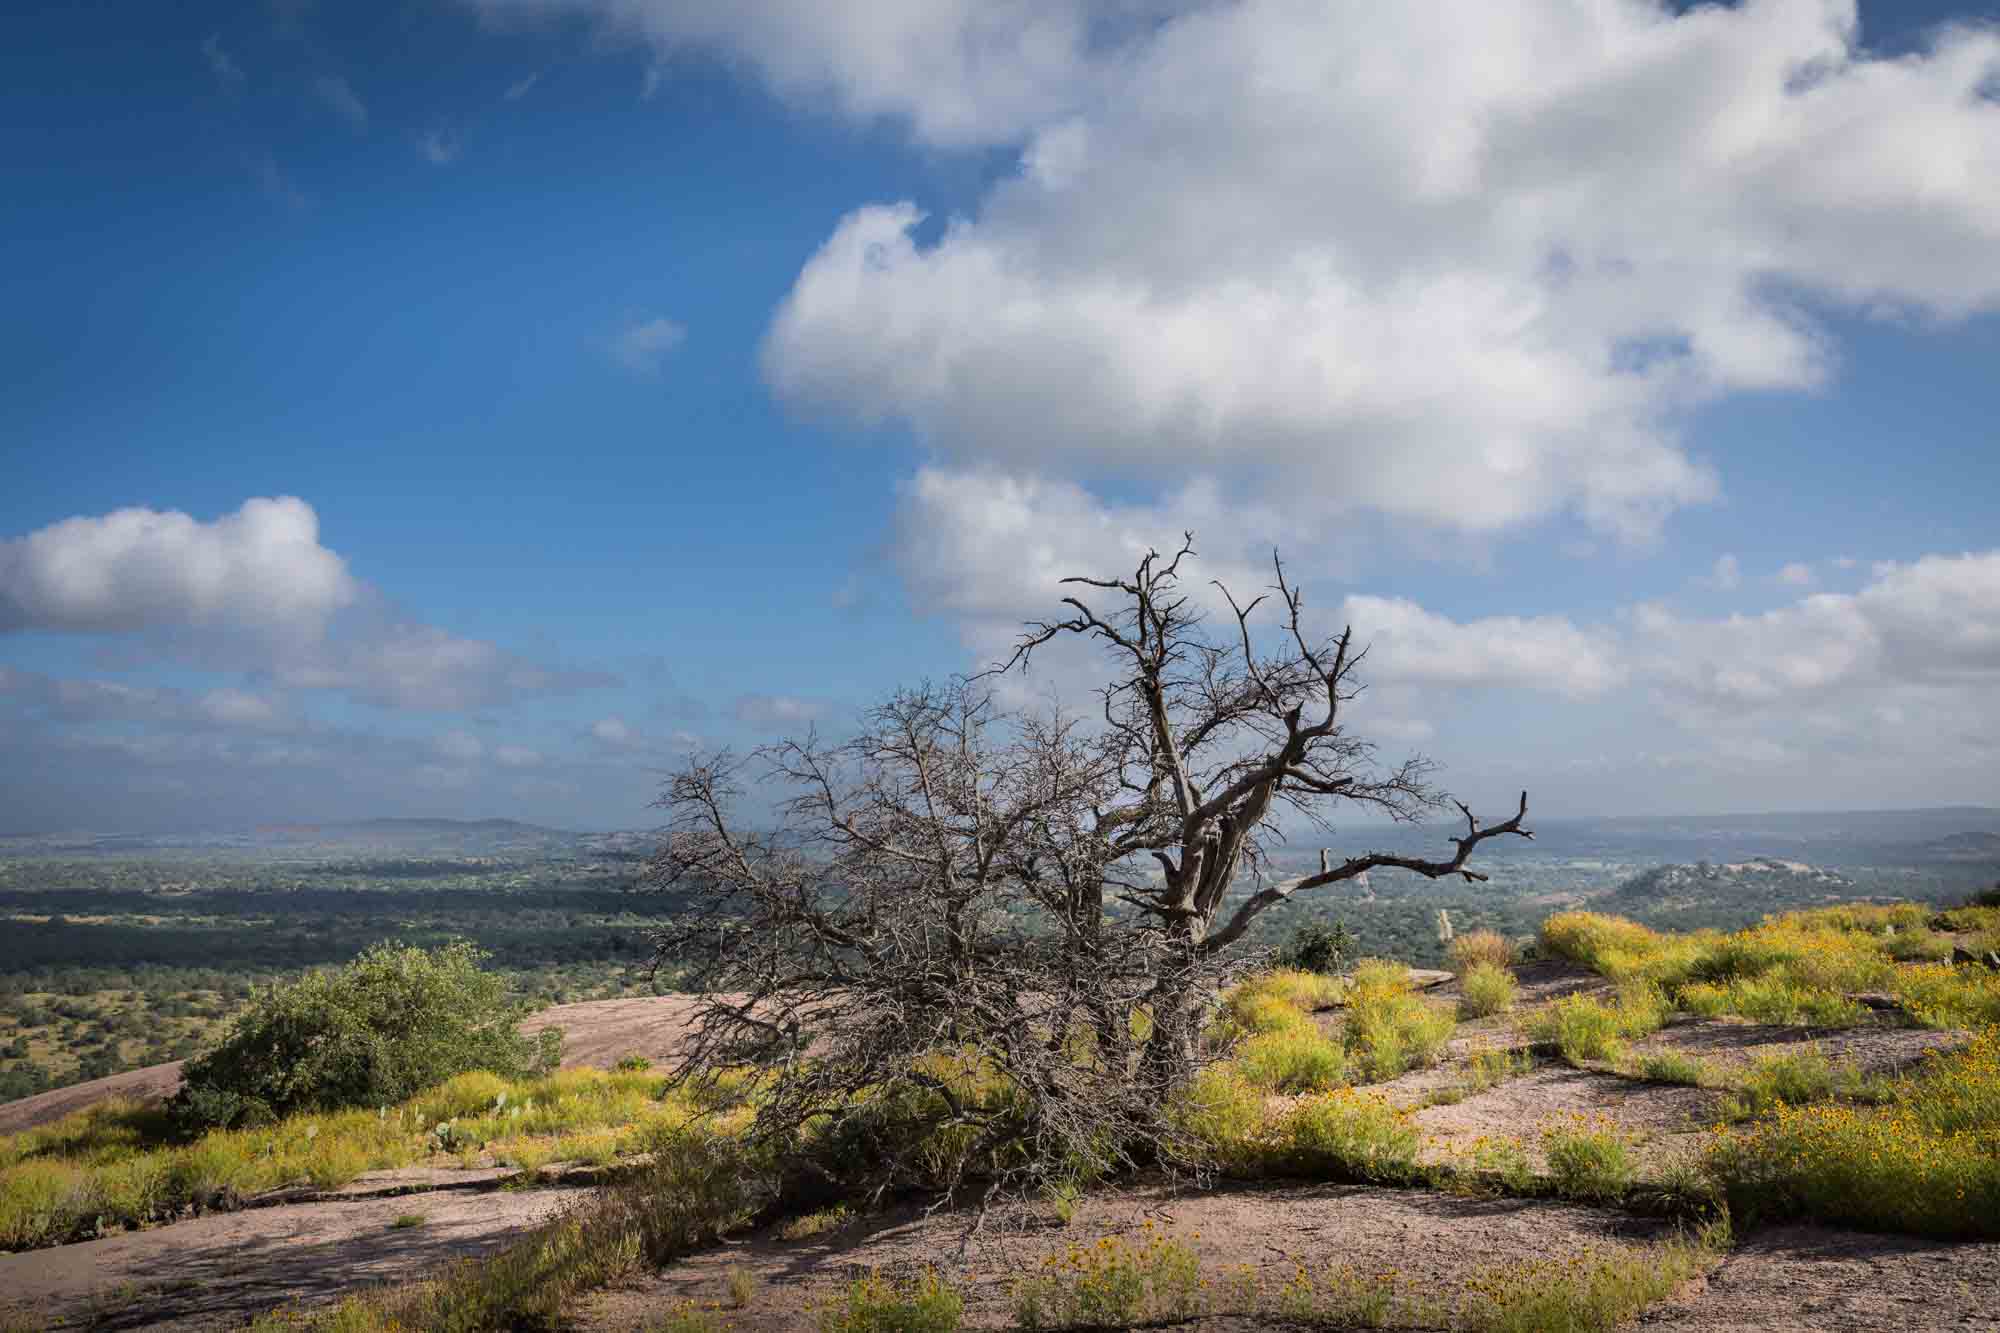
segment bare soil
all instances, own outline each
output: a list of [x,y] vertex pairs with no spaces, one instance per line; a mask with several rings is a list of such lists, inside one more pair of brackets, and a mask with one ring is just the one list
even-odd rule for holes
[[[284,1305],[326,1302],[376,1283],[425,1275],[449,1259],[489,1252],[583,1196],[583,1190],[488,1190],[285,1206],[206,1215],[166,1227],[0,1257],[0,1310],[11,1303],[47,1316],[50,1328],[203,1330],[239,1326],[249,1318]],[[403,1215],[423,1216],[420,1226],[392,1226]]]
[[874,1271],[892,1279],[911,1278],[934,1266],[965,1292],[967,1327],[1001,1328],[1013,1325],[1011,1293],[1018,1275],[1038,1269],[1045,1257],[1110,1236],[1138,1245],[1149,1232],[1182,1240],[1198,1252],[1219,1326],[1263,1327],[1266,1317],[1227,1296],[1229,1280],[1248,1265],[1266,1307],[1302,1263],[1316,1274],[1342,1263],[1370,1276],[1387,1275],[1407,1292],[1452,1301],[1467,1278],[1486,1267],[1564,1256],[1593,1247],[1643,1244],[1661,1234],[1660,1224],[1605,1210],[1543,1202],[1472,1200],[1434,1192],[1293,1184],[1273,1187],[1230,1186],[1199,1193],[1176,1193],[1164,1187],[1101,1192],[1080,1202],[1067,1228],[1031,1210],[991,1217],[978,1237],[965,1241],[969,1215],[904,1208],[861,1219],[837,1235],[787,1243],[771,1231],[705,1252],[625,1289],[597,1293],[578,1309],[581,1328],[621,1333],[642,1328],[679,1304],[728,1303],[728,1274],[738,1268],[753,1278],[756,1292],[746,1308],[726,1312],[732,1329],[776,1332],[814,1329],[814,1310],[838,1298],[855,1278]]
[[1969,1041],[1969,1033],[1884,1026],[1873,1026],[1836,1030],[1816,1030],[1794,1025],[1770,1025],[1725,1018],[1675,1023],[1631,1045],[1635,1053],[1674,1051],[1710,1062],[1723,1069],[1739,1073],[1763,1057],[1816,1051],[1837,1066],[1851,1064],[1867,1075],[1893,1075],[1911,1070],[1932,1052],[1955,1050]]
[[1951,1244],[1798,1225],[1769,1229],[1750,1237],[1705,1278],[1647,1313],[1638,1326],[1663,1333],[1850,1333],[1901,1330],[2000,1330],[2000,1243]]
[[1650,1167],[1693,1150],[1702,1131],[1715,1124],[1724,1094],[1701,1088],[1643,1083],[1614,1075],[1562,1067],[1545,1067],[1509,1080],[1457,1103],[1423,1108],[1413,1117],[1425,1135],[1424,1158],[1433,1161],[1469,1158],[1478,1139],[1518,1139],[1535,1165],[1542,1166],[1541,1131],[1582,1117],[1597,1127],[1606,1124],[1631,1137],[1641,1166]]

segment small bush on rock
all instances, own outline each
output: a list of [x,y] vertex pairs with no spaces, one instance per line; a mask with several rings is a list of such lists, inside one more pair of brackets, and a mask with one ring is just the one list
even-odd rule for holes
[[526,1007],[510,998],[503,979],[480,969],[484,954],[469,943],[458,940],[435,950],[378,944],[342,968],[314,973],[260,993],[237,1020],[221,1046],[189,1062],[171,1109],[185,1130],[264,1123],[298,1111],[380,1106],[399,1102],[462,1073],[480,1069],[511,1078],[547,1073],[559,1060],[561,1033],[550,1028],[531,1041],[516,1030]]

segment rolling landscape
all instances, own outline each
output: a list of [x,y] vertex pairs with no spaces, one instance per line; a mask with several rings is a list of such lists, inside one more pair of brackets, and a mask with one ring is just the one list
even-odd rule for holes
[[11,5],[0,65],[0,1333],[1110,1333],[2000,1332],[2000,102],[1999,0],[207,0]]

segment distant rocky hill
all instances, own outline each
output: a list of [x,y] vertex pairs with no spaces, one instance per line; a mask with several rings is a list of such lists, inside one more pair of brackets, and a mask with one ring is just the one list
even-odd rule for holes
[[1801,861],[1769,856],[1758,856],[1739,861],[1716,863],[1670,864],[1653,867],[1621,882],[1611,896],[1623,905],[1662,908],[1691,906],[1724,900],[1733,904],[1767,903],[1773,908],[1811,900],[1855,897],[1856,883],[1845,874]]

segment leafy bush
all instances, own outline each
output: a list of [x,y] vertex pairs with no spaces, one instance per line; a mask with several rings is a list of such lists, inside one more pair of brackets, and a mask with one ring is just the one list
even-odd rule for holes
[[1488,961],[1472,963],[1463,976],[1459,1013],[1466,1018],[1478,1018],[1502,1012],[1512,1007],[1519,989],[1517,979],[1504,967]]
[[1310,921],[1297,927],[1286,945],[1278,951],[1274,961],[1281,967],[1294,970],[1328,975],[1337,973],[1354,951],[1354,938],[1343,923],[1337,920],[1330,925],[1320,921]]
[[515,1078],[555,1067],[562,1035],[550,1028],[532,1042],[516,1030],[526,1007],[510,999],[503,978],[480,969],[485,954],[459,940],[434,950],[380,944],[338,970],[315,972],[257,995],[218,1048],[188,1063],[172,1111],[188,1130],[261,1123],[299,1111],[393,1104],[465,1071],[480,1070]]
[[1691,1239],[1679,1238],[1655,1245],[1628,1249],[1601,1247],[1567,1259],[1549,1259],[1518,1266],[1487,1269],[1466,1284],[1467,1300],[1461,1311],[1464,1328],[1479,1333],[1609,1333],[1713,1263],[1730,1245],[1727,1224],[1715,1224]]

